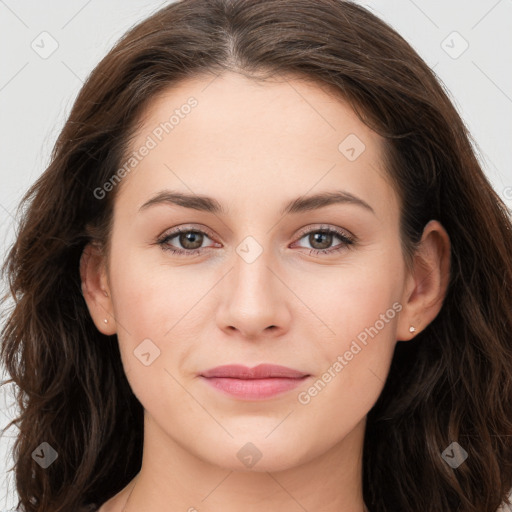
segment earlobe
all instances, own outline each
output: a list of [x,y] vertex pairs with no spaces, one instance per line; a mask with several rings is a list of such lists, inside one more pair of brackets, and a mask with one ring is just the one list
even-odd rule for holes
[[113,315],[113,307],[105,267],[104,257],[100,248],[90,243],[85,246],[80,261],[80,272],[82,292],[92,319],[99,331],[106,335],[110,335],[115,334],[116,330],[115,321]]
[[420,244],[414,258],[414,268],[412,274],[408,276],[409,282],[403,297],[403,308],[397,331],[397,341],[406,341],[413,338],[435,319],[441,309],[447,291],[450,274],[450,261],[451,245],[449,237],[443,226],[436,220],[431,220],[425,226]]

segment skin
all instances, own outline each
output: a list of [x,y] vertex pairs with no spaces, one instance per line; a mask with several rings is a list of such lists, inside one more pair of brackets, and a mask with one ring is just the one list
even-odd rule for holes
[[[193,95],[199,103],[122,181],[116,197],[109,259],[91,245],[86,246],[81,262],[82,287],[93,321],[102,334],[117,334],[123,365],[132,389],[146,411],[142,470],[125,489],[101,506],[101,512],[121,512],[129,496],[126,511],[294,511],[363,512],[362,451],[367,414],[383,390],[396,342],[412,340],[411,325],[419,332],[438,315],[448,284],[450,240],[439,221],[428,222],[411,270],[406,267],[400,246],[398,197],[382,166],[382,139],[362,123],[347,104],[324,87],[292,77],[261,83],[230,72],[216,77],[197,77],[175,85],[150,103],[131,149],[139,148],[156,127]],[[298,388],[260,402],[229,397],[205,384],[198,374],[206,369],[231,362],[252,367],[264,362],[283,365],[311,374]],[[371,326],[397,302],[401,307],[350,361],[307,404],[299,403],[298,394],[309,389],[365,329]],[[333,190],[346,190],[369,204],[375,213],[355,204],[343,203],[285,216],[278,213],[285,203],[301,196]],[[138,211],[141,206],[163,188],[213,197],[226,208],[226,214],[215,214],[164,203]],[[176,226],[206,230],[199,255],[173,255],[154,242]],[[307,236],[322,226],[337,228],[358,238],[350,247],[334,234],[330,243]],[[352,162],[337,147],[351,133],[365,143],[365,150]],[[143,365],[133,352],[148,337],[161,352],[149,366]],[[248,235],[255,239],[263,251],[251,264],[235,250]],[[250,469],[236,455],[250,441],[263,455]],[[186,250],[187,240],[176,236],[167,245]],[[309,254],[311,248],[326,251],[342,247],[339,252]]]

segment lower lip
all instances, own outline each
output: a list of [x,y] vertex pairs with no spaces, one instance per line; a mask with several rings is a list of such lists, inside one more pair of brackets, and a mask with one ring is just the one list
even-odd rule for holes
[[299,386],[308,376],[300,378],[273,378],[251,379],[224,378],[218,377],[207,378],[202,377],[209,385],[222,392],[235,397],[247,400],[256,400],[269,398],[293,389]]

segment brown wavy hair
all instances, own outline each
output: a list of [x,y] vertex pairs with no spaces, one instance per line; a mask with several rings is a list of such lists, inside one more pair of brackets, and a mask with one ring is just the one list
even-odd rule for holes
[[[122,163],[145,108],[156,95],[183,79],[232,71],[251,77],[296,76],[336,90],[366,124],[385,139],[385,165],[400,198],[401,239],[405,261],[410,262],[428,220],[438,219],[451,238],[451,270],[448,290],[439,315],[410,343],[397,343],[386,385],[368,416],[364,445],[363,478],[364,500],[372,512],[495,512],[512,487],[512,233],[510,212],[491,186],[475,156],[471,136],[435,74],[401,36],[365,8],[344,0],[184,0],[169,4],[127,32],[88,77],[57,140],[49,166],[23,197],[20,207],[16,238],[2,269],[10,287],[2,302],[12,300],[1,335],[1,357],[16,388],[17,417],[8,425],[20,428],[13,449],[18,508],[27,512],[73,511],[86,502],[101,504],[125,487],[141,468],[143,438],[143,408],[131,390],[123,370],[116,336],[105,336],[95,328],[82,295],[78,264],[85,244],[91,241],[108,246],[116,188],[101,200],[93,192],[109,180]],[[469,453],[464,463],[453,470],[440,455],[455,440]],[[44,441],[58,452],[58,460],[44,470],[30,455]]]

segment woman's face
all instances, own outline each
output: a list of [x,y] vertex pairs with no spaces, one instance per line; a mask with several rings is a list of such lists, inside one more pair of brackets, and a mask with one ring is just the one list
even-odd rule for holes
[[[199,78],[180,83],[153,101],[131,146],[121,184],[106,185],[104,190],[120,187],[116,198],[109,264],[104,283],[108,296],[101,297],[110,323],[96,322],[102,332],[117,333],[124,368],[131,387],[146,411],[146,431],[210,463],[232,469],[277,470],[299,465],[343,444],[350,438],[361,440],[366,416],[383,389],[397,339],[410,339],[407,303],[415,283],[405,268],[399,234],[399,205],[396,193],[384,176],[382,140],[364,125],[347,105],[316,85],[293,80],[261,84],[230,72],[216,78]],[[301,378],[270,376],[266,379],[206,378],[208,370],[225,365],[242,365],[252,368],[262,364],[279,365],[295,370]]]

